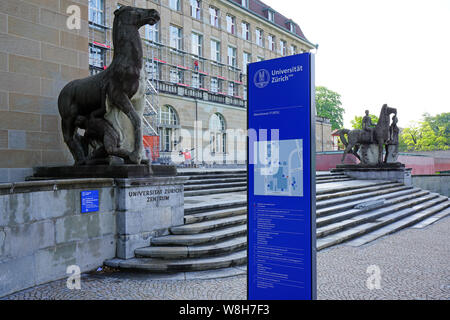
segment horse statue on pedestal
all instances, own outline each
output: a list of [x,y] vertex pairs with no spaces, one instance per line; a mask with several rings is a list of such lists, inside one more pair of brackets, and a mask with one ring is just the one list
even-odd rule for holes
[[[104,118],[107,107],[117,109],[125,115],[132,125],[133,145],[131,150],[125,152],[115,145],[101,147],[105,150],[110,150],[111,154],[122,158],[126,155],[126,162],[140,164],[143,152],[142,129],[142,111],[140,115],[137,106],[142,107],[141,103],[137,104],[132,101],[144,99],[145,89],[145,74],[143,77],[143,52],[141,40],[138,29],[146,24],[155,25],[160,19],[159,13],[153,9],[145,9],[126,6],[122,6],[114,12],[113,35],[114,56],[110,66],[105,70],[95,75],[85,78],[71,81],[62,89],[58,98],[58,107],[61,118],[63,137],[75,161],[76,165],[88,163],[96,152],[88,152],[94,141],[88,137],[80,136],[77,131],[81,119]],[[113,139],[111,144],[117,144],[117,139]],[[102,141],[109,141],[109,139],[96,139]],[[108,128],[110,136],[112,128]]]
[[[362,144],[368,145],[373,144],[378,144],[378,164],[386,163],[387,155],[383,160],[383,147],[386,146],[386,152],[387,150],[387,144],[390,140],[390,115],[393,114],[397,115],[397,109],[389,107],[385,103],[381,109],[379,119],[375,127],[370,130],[363,130],[357,129],[353,130],[343,129],[339,130],[338,133],[342,142],[345,146],[345,148],[341,161],[344,162],[346,155],[350,152],[353,154],[364,164],[364,158],[361,159],[357,152]],[[347,140],[345,137],[347,134]]]

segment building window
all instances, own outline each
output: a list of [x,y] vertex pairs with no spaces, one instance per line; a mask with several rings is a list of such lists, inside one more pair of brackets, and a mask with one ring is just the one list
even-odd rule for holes
[[192,33],[192,43],[191,41],[192,47],[192,53],[198,56],[202,56],[203,54],[203,36],[196,33]]
[[242,37],[245,41],[246,40],[250,41],[250,24],[246,22],[242,22]]
[[230,81],[228,85],[228,94],[229,96],[233,96],[237,95],[235,93],[235,83],[234,83]]
[[106,64],[105,61],[105,49],[98,47],[90,45],[89,48],[89,65],[92,67],[99,68],[103,69]]
[[294,23],[290,22],[289,26],[290,24],[290,30],[292,33],[296,33],[296,25]]
[[219,9],[218,9],[214,7],[209,7],[210,23],[211,25],[219,28],[220,24],[219,26],[220,16]]
[[157,80],[161,79],[160,74],[160,68],[159,64],[155,61],[150,60],[146,60],[145,63],[145,69],[147,73],[148,79]]
[[226,16],[227,28],[227,32],[232,33],[230,34],[235,34],[236,30],[235,25],[235,17],[228,15]]
[[280,44],[279,53],[283,56],[285,56],[287,53],[287,45],[286,41],[282,40],[280,40]]
[[166,152],[171,152],[174,148],[178,139],[179,119],[177,114],[174,108],[168,105],[160,106],[159,114],[160,120],[159,118],[160,126],[158,129],[160,138],[160,143],[161,151]]
[[170,71],[170,82],[175,83],[184,83],[184,74],[183,70],[181,70],[177,68],[171,68]]
[[219,91],[218,84],[218,79],[216,78],[211,78],[211,84],[210,88],[211,92],[214,92],[215,93]]
[[297,47],[295,45],[291,45],[290,48],[290,54],[293,55],[297,54]]
[[211,116],[209,123],[209,128],[211,137],[210,142],[210,147],[211,153],[226,153],[226,127],[225,120],[222,114],[216,113]]
[[241,0],[241,5],[246,8],[248,8],[248,4],[249,4],[248,0]]
[[190,0],[191,6],[191,17],[192,17],[199,20],[201,19],[201,1],[199,0]]
[[178,11],[180,11],[181,7],[180,6],[180,0],[169,0],[169,5],[170,9]]
[[251,54],[247,52],[243,52],[243,67],[242,69],[244,74],[246,74],[247,70],[247,64],[251,63]]
[[171,25],[170,28],[170,46],[176,49],[181,50],[183,49],[183,41],[182,43],[183,38],[182,33],[182,29]]
[[99,25],[104,25],[104,0],[89,0],[89,21]]
[[268,12],[268,20],[272,22],[274,22],[275,14],[274,12],[269,9]]
[[145,39],[155,42],[159,42],[159,22],[153,25],[145,25]]
[[256,44],[262,47],[264,47],[264,39],[263,30],[256,28],[255,35],[256,33]]
[[275,51],[275,36],[271,35],[268,35],[268,49],[272,51]]
[[237,67],[237,63],[236,54],[237,49],[234,47],[228,46],[228,65],[233,67]]
[[216,62],[221,62],[221,57],[220,50],[221,52],[220,42],[215,40],[211,40],[211,60],[215,61]]
[[192,76],[192,82],[191,84],[193,88],[204,88],[204,78],[206,78],[202,75],[197,73],[193,73]]

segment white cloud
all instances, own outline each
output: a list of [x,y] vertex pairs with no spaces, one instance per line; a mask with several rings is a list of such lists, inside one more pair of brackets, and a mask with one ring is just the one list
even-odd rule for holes
[[379,0],[375,1],[347,0],[296,0],[295,2],[287,0],[262,0],[267,4],[284,15],[298,23],[308,40],[319,45],[316,58],[316,84],[325,86],[341,94],[343,105],[346,110],[344,118],[347,128],[355,115],[362,115],[366,108],[377,115],[383,103],[398,108],[399,126],[405,126],[412,120],[419,120],[424,112],[435,114],[450,111],[450,100],[448,96],[450,89],[450,0],[431,0],[427,1],[409,0]]

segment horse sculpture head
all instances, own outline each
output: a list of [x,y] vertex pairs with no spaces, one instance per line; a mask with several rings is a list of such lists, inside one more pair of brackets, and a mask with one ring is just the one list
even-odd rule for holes
[[382,112],[384,111],[387,115],[394,114],[396,115],[397,113],[397,109],[395,108],[388,107],[387,103],[386,105],[385,103],[382,107]]
[[119,20],[124,25],[130,25],[135,26],[139,28],[147,24],[152,25],[156,24],[160,20],[160,16],[157,10],[153,9],[147,9],[139,8],[128,6],[122,6],[114,12],[115,20]]

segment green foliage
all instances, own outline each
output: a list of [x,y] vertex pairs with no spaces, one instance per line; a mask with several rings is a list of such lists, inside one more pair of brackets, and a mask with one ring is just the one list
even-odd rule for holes
[[[351,120],[351,124],[353,129],[362,129],[362,120],[363,116],[355,116],[353,120]],[[379,119],[378,117],[372,114],[369,114],[369,115],[371,118],[373,124],[377,124]]]
[[330,119],[332,130],[339,129],[343,127],[343,115],[345,111],[343,107],[341,107],[342,104],[340,100],[341,96],[337,93],[325,87],[321,86],[316,86],[316,107],[318,116]]
[[446,150],[450,149],[450,113],[444,113],[433,116],[431,116],[427,113],[423,115],[424,120],[420,122],[414,122],[402,130],[399,137],[399,151],[423,151]]

